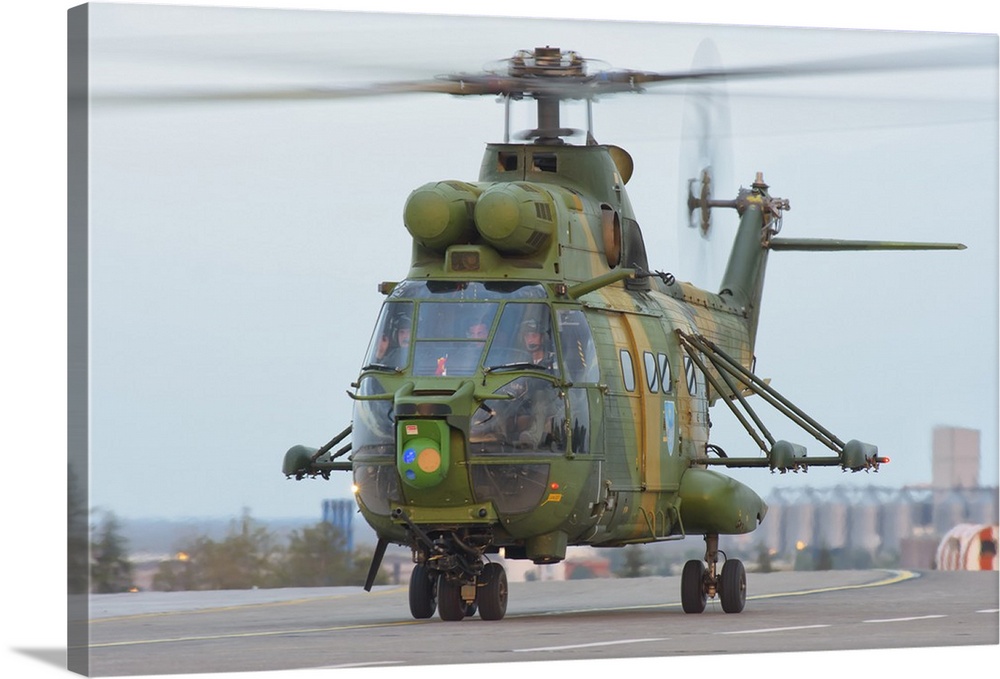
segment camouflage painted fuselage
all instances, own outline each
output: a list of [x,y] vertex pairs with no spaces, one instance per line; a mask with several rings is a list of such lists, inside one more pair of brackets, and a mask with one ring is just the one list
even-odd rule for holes
[[[447,181],[422,187],[411,195],[403,218],[414,240],[412,266],[405,280],[390,287],[355,394],[352,465],[360,510],[382,539],[412,545],[414,526],[428,535],[450,533],[489,552],[503,547],[507,556],[551,563],[564,557],[567,544],[610,546],[670,539],[692,534],[733,534],[754,531],[767,508],[751,489],[701,464],[709,438],[708,407],[720,396],[682,348],[677,332],[704,337],[750,368],[767,249],[760,243],[769,218],[749,194],[721,293],[710,293],[664,276],[650,275],[639,227],[623,187],[632,169],[626,153],[609,146],[488,145],[478,182]],[[542,338],[533,355],[518,342],[535,328]]]

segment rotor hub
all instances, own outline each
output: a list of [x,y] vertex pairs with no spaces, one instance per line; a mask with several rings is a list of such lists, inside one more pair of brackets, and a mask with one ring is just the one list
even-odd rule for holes
[[586,75],[586,61],[576,53],[546,46],[537,48],[531,51],[523,50],[516,53],[508,62],[508,75],[515,77],[582,77]]

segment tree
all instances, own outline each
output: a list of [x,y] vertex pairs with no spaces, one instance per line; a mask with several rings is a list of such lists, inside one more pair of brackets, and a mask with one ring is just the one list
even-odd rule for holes
[[[322,522],[291,534],[283,563],[282,586],[298,586],[302,587],[323,586],[359,585],[364,583],[372,555],[360,551],[353,554],[347,551],[345,538],[339,529],[330,523]],[[384,573],[379,572],[374,584],[383,584],[388,581]]]
[[191,564],[189,555],[183,551],[178,553],[175,559],[162,562],[152,580],[152,588],[157,591],[186,591],[199,589],[196,579],[197,575]]
[[286,552],[283,579],[288,586],[314,587],[346,584],[343,580],[354,569],[345,546],[345,540],[339,529],[327,522],[320,522],[314,526],[295,531],[291,534]]
[[189,590],[244,589],[280,586],[279,573],[281,553],[272,535],[265,527],[257,525],[250,515],[248,510],[244,510],[243,516],[238,521],[234,521],[226,538],[221,543],[202,535],[178,550],[178,559],[162,563],[154,579],[154,588],[164,590]]
[[68,471],[67,506],[68,511],[67,538],[67,569],[69,594],[84,594],[88,592],[89,584],[89,552],[88,515],[86,508],[86,492],[81,489],[79,480],[74,469],[71,465]]
[[92,546],[91,577],[91,588],[94,593],[108,593],[125,592],[133,587],[132,574],[133,570],[131,562],[127,559],[126,541],[121,533],[121,525],[114,512],[105,512],[100,528],[95,529],[97,539]]

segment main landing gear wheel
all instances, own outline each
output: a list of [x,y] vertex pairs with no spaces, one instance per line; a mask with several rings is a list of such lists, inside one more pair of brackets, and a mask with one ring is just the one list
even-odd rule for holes
[[705,610],[707,597],[704,579],[706,567],[701,560],[690,560],[685,563],[682,573],[681,582],[681,598],[683,611],[690,614],[701,613]]
[[706,552],[704,561],[690,560],[686,562],[682,572],[681,585],[681,597],[682,607],[685,613],[701,613],[705,610],[707,596],[715,598],[718,594],[724,613],[739,613],[743,611],[746,600],[747,583],[744,565],[737,559],[726,559],[721,570],[718,574],[716,569],[721,551],[718,550],[718,534],[705,534]]
[[719,585],[719,591],[722,608],[725,613],[739,613],[744,609],[746,598],[746,574],[745,569],[741,561],[734,559],[725,561],[721,573]]
[[480,612],[480,617],[484,620],[501,620],[505,615],[508,598],[508,585],[505,571],[501,565],[497,563],[490,562],[485,564],[479,578],[477,596]]
[[425,619],[433,616],[437,607],[437,577],[429,572],[424,564],[418,564],[413,568],[409,585],[409,603],[412,616],[418,619]]

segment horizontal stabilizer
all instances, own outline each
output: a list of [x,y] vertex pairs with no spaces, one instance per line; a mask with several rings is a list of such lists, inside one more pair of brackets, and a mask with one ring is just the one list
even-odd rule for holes
[[767,247],[772,250],[779,251],[862,251],[869,250],[873,251],[892,250],[965,250],[966,246],[960,243],[910,242],[853,240],[831,239],[791,238],[772,238],[769,242]]

